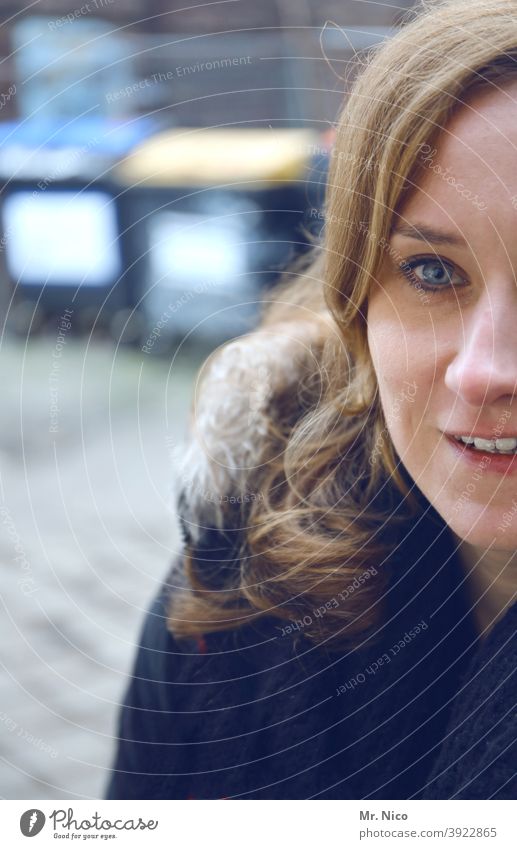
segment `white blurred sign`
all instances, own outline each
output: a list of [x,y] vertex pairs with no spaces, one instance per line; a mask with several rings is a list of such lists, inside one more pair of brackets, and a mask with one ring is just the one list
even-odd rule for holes
[[35,195],[32,191],[16,191],[5,200],[3,208],[4,229],[9,232],[7,263],[10,275],[15,282],[34,284],[105,286],[115,281],[121,271],[121,258],[117,239],[118,234],[114,203],[110,195],[102,191],[73,192],[48,189]]

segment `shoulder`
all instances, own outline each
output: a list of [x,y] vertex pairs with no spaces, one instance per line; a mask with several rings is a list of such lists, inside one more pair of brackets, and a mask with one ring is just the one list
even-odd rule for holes
[[[283,734],[286,728],[296,736],[306,727],[296,717],[321,700],[310,659],[297,652],[291,639],[280,637],[274,621],[270,619],[219,633],[212,632],[196,639],[175,639],[167,627],[168,601],[174,589],[168,579],[162,586],[145,618],[135,662],[123,701],[119,718],[117,750],[106,798],[218,798],[259,788],[269,773],[262,760],[282,750]],[[278,755],[271,772],[287,768]]]
[[181,575],[182,556],[179,556],[152,603],[144,620],[133,674],[144,673],[143,681],[158,683],[193,681],[197,684],[233,682],[240,686],[249,686],[244,680],[268,671],[273,679],[277,670],[279,679],[285,682],[287,673],[285,666],[293,664],[288,677],[296,677],[296,670],[303,676],[313,663],[310,657],[310,645],[303,640],[303,635],[297,635],[294,630],[284,627],[285,623],[273,616],[263,615],[256,620],[221,631],[207,630],[196,637],[180,638],[174,636],[171,626],[170,607],[175,594],[180,589],[175,578]]

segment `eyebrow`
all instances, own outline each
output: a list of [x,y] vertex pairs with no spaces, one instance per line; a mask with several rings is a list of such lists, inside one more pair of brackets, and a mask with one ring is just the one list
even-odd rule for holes
[[465,239],[458,235],[417,223],[413,225],[409,224],[395,226],[391,231],[391,235],[399,235],[439,245],[449,245],[459,247],[465,247],[467,243]]

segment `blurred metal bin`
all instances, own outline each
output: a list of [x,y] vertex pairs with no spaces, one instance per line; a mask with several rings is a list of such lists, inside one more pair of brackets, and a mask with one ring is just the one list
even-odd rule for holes
[[121,212],[123,201],[118,196],[121,188],[108,178],[111,170],[135,144],[156,130],[157,123],[150,119],[139,119],[130,125],[93,116],[88,116],[72,121],[39,117],[29,120],[0,123],[0,188],[2,299],[8,326],[24,334],[51,320],[67,308],[74,310],[73,329],[99,327],[109,332],[114,313],[131,306],[131,288],[126,278],[126,270],[129,264]]
[[223,128],[212,130],[176,130],[159,133],[136,149],[117,169],[116,178],[129,187],[125,207],[131,209],[134,260],[131,276],[141,295],[134,300],[146,323],[145,348],[156,353],[190,335],[216,342],[252,329],[267,285],[277,276],[282,266],[309,245],[300,227],[307,213],[307,169],[318,137],[313,131]]
[[85,330],[98,323],[108,329],[113,314],[129,304],[123,269],[128,264],[124,254],[124,240],[120,238],[119,210],[114,188],[111,184],[98,182],[88,185],[75,181],[56,181],[43,192],[34,181],[11,181],[1,193],[1,213],[9,306],[7,313],[8,325],[22,333],[29,332],[30,305],[36,326],[70,308],[75,314],[74,326],[82,325]]

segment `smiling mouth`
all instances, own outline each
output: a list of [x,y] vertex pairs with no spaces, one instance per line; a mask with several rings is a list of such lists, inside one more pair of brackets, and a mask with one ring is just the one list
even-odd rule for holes
[[510,456],[517,454],[517,438],[510,437],[494,439],[488,439],[459,435],[454,435],[453,438],[467,450],[471,451],[504,455]]

